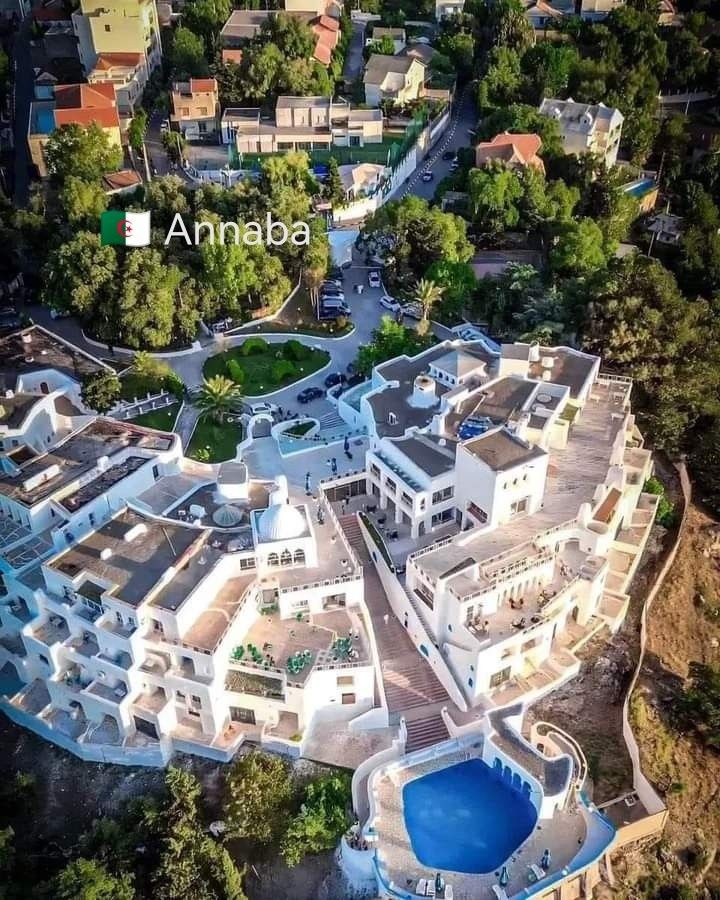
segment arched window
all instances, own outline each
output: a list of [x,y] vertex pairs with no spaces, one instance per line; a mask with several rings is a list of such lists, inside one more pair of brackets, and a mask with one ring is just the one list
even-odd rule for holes
[[292,564],[292,555],[290,551],[286,549],[282,551],[280,558],[280,566],[288,566]]
[[267,559],[267,563],[269,566],[273,566],[277,567],[279,564],[279,558],[277,553],[273,552],[268,555]]
[[295,564],[305,564],[305,554],[303,549],[297,549],[294,553],[293,559]]

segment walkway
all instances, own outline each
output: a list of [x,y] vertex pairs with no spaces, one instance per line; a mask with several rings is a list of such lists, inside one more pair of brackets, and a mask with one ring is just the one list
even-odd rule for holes
[[401,715],[405,717],[408,733],[406,748],[408,752],[448,739],[448,733],[440,713],[441,707],[453,704],[447,693],[428,664],[422,658],[390,607],[386,594],[364,542],[356,516],[350,515],[340,518],[341,527],[363,566],[365,599],[370,615],[379,653],[384,689],[391,721],[398,721]]
[[364,22],[358,21],[353,21],[352,28],[352,38],[348,48],[343,71],[343,77],[346,83],[350,83],[361,77],[364,65],[363,52],[364,47],[366,26]]

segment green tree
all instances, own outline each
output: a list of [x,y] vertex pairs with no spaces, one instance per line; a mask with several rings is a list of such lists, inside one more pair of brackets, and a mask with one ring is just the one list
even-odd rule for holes
[[205,55],[204,40],[188,28],[181,25],[175,29],[169,54],[171,64],[178,78],[197,77],[208,75],[209,68]]
[[164,264],[161,254],[153,248],[137,248],[125,256],[121,282],[117,291],[117,327],[121,345],[136,349],[147,348],[156,349],[168,346],[174,337],[174,323],[178,289],[182,280],[182,274],[177,267]]
[[463,32],[449,33],[445,32],[441,37],[438,43],[438,51],[448,57],[461,79],[465,80],[472,75],[475,55],[475,39],[471,33]]
[[692,472],[699,488],[698,497],[702,502],[710,505],[716,512],[720,512],[720,419],[715,419],[709,426],[700,430],[692,439],[690,445],[689,460]]
[[212,58],[216,47],[218,34],[230,15],[232,7],[231,0],[192,0],[184,4],[182,17],[183,25],[195,34],[202,37],[208,58]]
[[241,297],[247,297],[257,283],[257,275],[249,247],[242,243],[237,244],[231,243],[222,244],[206,241],[199,247],[203,275],[205,283],[214,294],[222,303],[223,308],[230,312],[237,312],[241,305]]
[[59,200],[69,224],[75,226],[88,227],[97,226],[100,215],[107,207],[107,196],[98,182],[84,180],[76,176],[71,175],[66,178],[59,192]]
[[720,670],[712,666],[692,661],[689,666],[689,682],[680,705],[683,713],[688,724],[697,731],[703,743],[716,751],[720,751]]
[[566,44],[555,44],[548,41],[543,41],[529,48],[522,57],[522,71],[524,79],[524,91],[529,103],[538,104],[545,97],[553,97],[566,96],[571,75],[579,59],[579,54],[574,46]]
[[532,266],[515,263],[510,263],[502,274],[494,278],[482,278],[478,284],[475,303],[477,316],[488,322],[492,333],[506,335],[516,335],[517,318],[529,304],[542,297],[545,290],[538,271]]
[[42,296],[43,303],[53,308],[78,315],[85,321],[96,319],[108,320],[119,278],[116,252],[114,247],[100,245],[98,235],[82,231],[50,253],[44,272]]
[[681,176],[686,163],[690,144],[690,136],[688,131],[686,117],[679,115],[673,115],[663,120],[660,130],[659,139],[659,145],[662,149],[663,155],[663,169],[662,173],[664,184],[672,186]]
[[483,233],[494,235],[517,226],[520,219],[519,202],[523,194],[523,190],[517,174],[509,168],[500,165],[473,169],[470,173],[468,179],[471,212],[475,223]]
[[535,107],[522,104],[514,103],[505,108],[500,108],[483,118],[478,127],[478,136],[480,140],[490,140],[497,135],[505,131],[513,133],[537,133],[542,139],[542,147],[541,154],[544,158],[551,157],[559,157],[563,155],[563,148],[559,125],[556,120],[540,114]]
[[414,355],[429,346],[431,342],[431,337],[419,335],[414,329],[408,328],[388,316],[383,316],[380,325],[373,331],[373,340],[368,344],[360,345],[355,369],[366,376],[370,374],[374,366],[400,355]]
[[287,59],[303,59],[310,58],[314,51],[316,40],[311,28],[303,21],[284,12],[280,12],[271,16],[262,24],[260,39],[277,47],[283,57]]
[[99,413],[104,414],[110,411],[116,404],[120,397],[121,389],[120,379],[115,372],[104,370],[96,373],[92,373],[84,378],[81,389],[81,397],[85,405]]
[[339,166],[336,158],[332,157],[328,160],[328,171],[324,185],[324,195],[331,204],[336,208],[346,205],[346,200],[345,189],[339,173]]
[[592,219],[585,218],[575,221],[568,222],[559,227],[556,244],[549,253],[549,262],[554,272],[568,275],[578,275],[588,273],[603,266],[606,259],[603,234],[600,228]]
[[428,333],[430,326],[430,314],[436,303],[441,299],[443,291],[441,287],[434,282],[424,278],[418,281],[414,293],[414,299],[422,306],[422,317],[418,323],[417,328],[419,334],[424,335]]
[[133,150],[138,154],[142,152],[147,126],[148,119],[147,114],[144,109],[140,108],[136,112],[132,119],[128,128],[128,141]]
[[320,852],[334,848],[349,824],[350,780],[346,774],[321,778],[310,783],[305,790],[300,811],[291,821],[282,843],[282,855],[287,865],[294,866],[308,854]]
[[493,47],[488,55],[486,71],[480,82],[478,89],[478,105],[482,111],[490,107],[505,106],[518,100],[522,81],[519,53],[504,46]]
[[112,144],[108,135],[97,123],[92,123],[85,128],[76,124],[62,125],[51,133],[45,146],[45,155],[49,172],[62,182],[71,175],[87,181],[98,180],[104,173],[116,171],[122,163],[122,151],[120,147]]
[[52,881],[52,896],[58,900],[134,900],[135,896],[132,876],[128,874],[114,875],[102,864],[82,857],[69,863]]
[[227,415],[237,412],[241,402],[241,394],[239,386],[232,380],[221,375],[204,379],[196,400],[196,404],[203,414],[213,419],[219,423],[223,423]]
[[524,6],[517,0],[495,0],[489,7],[487,21],[494,45],[508,47],[520,52],[531,46],[534,40],[533,30],[525,14]]
[[285,61],[282,52],[275,44],[270,43],[262,45],[243,54],[242,73],[246,101],[261,102],[267,98],[275,95],[275,88],[279,72]]
[[465,262],[440,260],[432,264],[425,273],[425,278],[439,285],[442,290],[442,297],[436,308],[436,318],[446,324],[454,324],[461,321],[466,305],[471,305],[477,286],[477,279],[471,265]]
[[372,54],[387,55],[392,56],[395,52],[393,39],[388,35],[384,35],[379,39],[373,39],[371,43],[367,45],[364,51],[364,55],[366,59]]

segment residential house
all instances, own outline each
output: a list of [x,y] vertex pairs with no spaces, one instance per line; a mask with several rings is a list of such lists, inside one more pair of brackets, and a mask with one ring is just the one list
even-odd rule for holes
[[574,14],[574,2],[570,0],[556,0],[552,3],[545,0],[523,0],[523,6],[525,10],[525,15],[534,30],[546,30],[551,29],[557,25],[567,16]]
[[364,75],[365,99],[370,106],[379,107],[382,101],[387,100],[401,106],[419,98],[423,95],[426,75],[426,67],[416,59],[405,56],[394,56],[371,54],[366,66]]
[[464,4],[464,0],[435,0],[435,17],[438,22],[445,18],[455,15],[459,15],[463,12]]
[[646,227],[651,234],[653,240],[665,245],[677,245],[682,237],[684,220],[683,217],[668,213],[660,213],[652,218],[648,223]]
[[75,124],[85,127],[93,123],[99,125],[107,135],[111,144],[121,145],[120,121],[115,96],[115,87],[111,84],[89,85],[85,84],[55,85],[53,89],[53,100],[36,100],[31,103],[27,138],[30,155],[42,178],[48,175],[44,151],[49,137],[55,129],[64,125]]
[[177,82],[173,84],[171,94],[172,108],[170,120],[184,136],[190,139],[198,139],[204,136],[216,134],[219,127],[219,102],[217,81],[213,78],[191,79],[187,82]]
[[587,21],[599,21],[607,17],[612,11],[625,5],[625,0],[577,0],[576,7],[576,13]]
[[338,20],[330,16],[323,14],[318,17],[311,25],[312,30],[317,40],[314,51],[314,59],[326,66],[330,64],[333,52],[337,46],[340,38],[340,26]]
[[517,169],[532,168],[544,174],[544,164],[538,153],[542,146],[541,138],[536,134],[513,134],[506,132],[496,135],[491,141],[479,143],[476,148],[475,166],[479,168],[494,162],[499,162],[511,169]]
[[80,0],[79,9],[72,14],[73,29],[78,43],[78,53],[86,76],[91,83],[110,83],[118,86],[118,105],[123,117],[131,115],[151,74],[161,63],[160,29],[154,0]]
[[365,39],[366,47],[387,37],[393,41],[394,51],[394,55],[399,53],[406,47],[406,33],[404,28],[398,28],[374,26],[370,36]]
[[142,99],[143,92],[147,84],[150,73],[145,55],[139,52],[134,53],[103,53],[98,55],[94,68],[87,74],[88,82],[92,84],[102,84],[109,83],[115,85],[118,110],[121,118],[131,118]]
[[[306,0],[299,0],[294,4],[288,0],[284,10],[292,16],[306,23],[314,33],[316,40],[313,57],[324,65],[329,65],[334,50],[340,38],[339,13],[332,5],[322,1],[317,3]],[[223,48],[231,50],[240,50],[259,35],[263,24],[276,12],[268,10],[243,10],[237,9],[232,11],[220,34],[220,42]]]
[[131,193],[143,184],[142,179],[136,171],[131,169],[124,169],[116,172],[104,175],[102,181],[104,190],[107,195],[113,195]]
[[326,149],[332,146],[361,146],[382,141],[383,119],[380,109],[353,109],[347,102],[325,97],[304,97],[282,96],[277,99],[274,119],[262,119],[258,109],[230,108],[224,111],[221,122],[222,139],[225,144],[235,144],[239,153],[269,153],[297,149]]
[[415,59],[427,67],[430,63],[436,52],[434,48],[428,44],[420,42],[413,42],[404,48],[403,55],[409,58]]
[[597,105],[578,103],[571,98],[564,100],[544,98],[539,108],[540,113],[557,121],[560,128],[564,153],[581,155],[588,153],[594,154],[605,161],[609,167],[616,163],[624,118],[618,109],[605,106],[602,102]]
[[348,165],[342,165],[338,167],[339,174],[343,184],[347,201],[351,202],[373,194],[381,187],[385,177],[386,169],[385,165],[367,163]]

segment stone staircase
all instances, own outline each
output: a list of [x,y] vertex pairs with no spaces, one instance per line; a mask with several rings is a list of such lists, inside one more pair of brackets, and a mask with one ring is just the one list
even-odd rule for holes
[[407,735],[406,752],[412,752],[448,739],[449,735],[445,724],[440,713],[431,716],[406,722]]
[[[448,732],[440,715],[439,706],[451,703],[449,696],[430,666],[420,654],[392,610],[379,577],[368,553],[356,516],[349,515],[340,518],[340,524],[347,539],[363,565],[365,598],[372,622],[381,662],[381,672],[385,694],[391,718],[396,721],[407,711],[412,711],[412,721],[408,723],[408,752],[448,738]],[[427,715],[423,717],[420,711],[427,706]]]
[[322,431],[331,429],[344,428],[350,430],[346,422],[341,418],[337,412],[333,410],[320,416],[318,420]]

